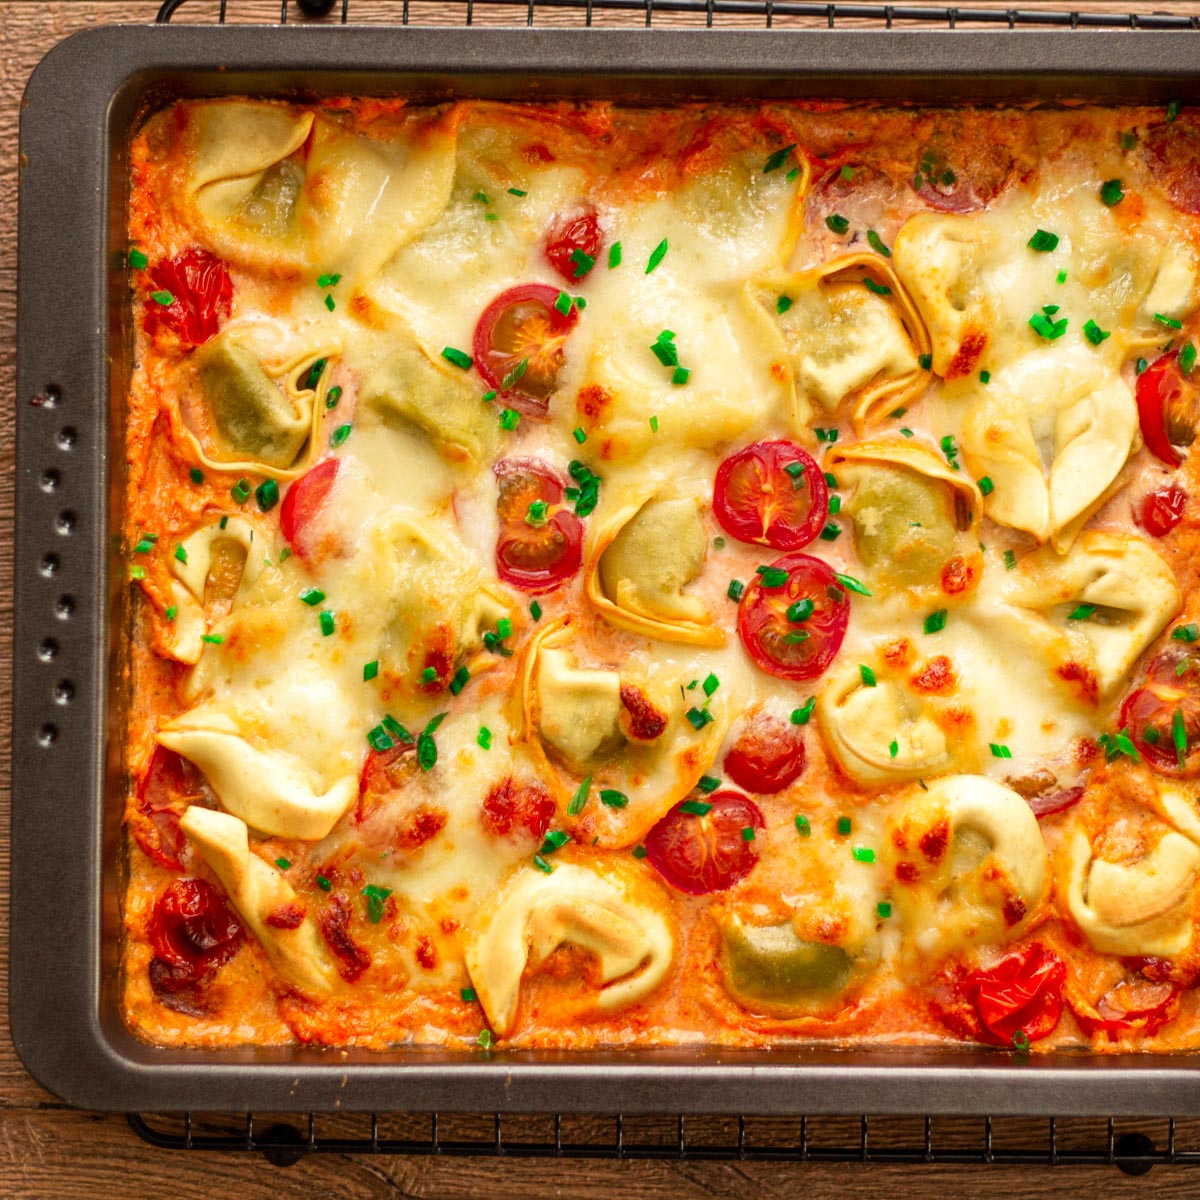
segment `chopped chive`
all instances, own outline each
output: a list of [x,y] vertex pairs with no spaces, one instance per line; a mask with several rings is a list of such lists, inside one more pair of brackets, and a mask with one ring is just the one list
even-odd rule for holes
[[1187,747],[1187,736],[1182,707],[1177,707],[1174,713],[1172,723],[1172,737],[1179,769],[1184,769]]
[[691,707],[685,714],[686,717],[696,731],[700,731],[706,725],[715,720],[712,714],[706,709],[702,709],[695,707]]
[[657,433],[659,429],[658,417],[656,415],[652,415],[649,420],[649,424],[652,432]]
[[146,577],[146,571],[144,566],[140,565],[135,565],[130,568],[130,578],[136,581],[144,580]]
[[374,751],[383,752],[391,749],[395,746],[395,742],[385,731],[380,724],[368,731],[366,736],[369,744]]
[[711,697],[720,685],[720,681],[714,673],[710,672],[703,682],[702,686],[706,696]]
[[936,611],[926,616],[923,623],[923,629],[925,634],[930,635],[941,631],[945,628],[947,617],[947,609],[943,608]]
[[325,406],[327,410],[331,410],[337,407],[341,397],[343,390],[341,386],[333,386],[327,393],[325,399]]
[[174,553],[175,558],[182,563],[186,564],[188,561],[188,557],[187,552],[183,545],[177,543]]
[[998,759],[1012,759],[1011,751],[1008,746],[1003,744],[989,743],[989,746],[992,756]]
[[134,552],[143,554],[148,553],[153,549],[158,539],[157,534],[149,533],[144,533],[134,548]]
[[614,789],[602,789],[599,793],[599,800],[605,806],[610,808],[621,809],[626,808],[629,802],[628,797],[623,793]]
[[332,890],[332,881],[323,875],[319,874],[316,877],[316,884],[322,891],[329,892]]
[[759,584],[765,589],[777,589],[785,586],[789,578],[789,572],[784,569],[771,566],[758,566],[755,571],[759,576]]
[[516,430],[520,421],[520,414],[517,410],[505,408],[501,413],[499,417],[499,426],[505,430],[511,432]]
[[1197,356],[1197,349],[1194,343],[1188,341],[1181,347],[1178,358],[1178,365],[1181,372],[1184,376],[1190,375],[1195,367]]
[[755,840],[755,829],[751,826],[741,828],[741,838],[744,843],[748,843]]
[[725,545],[725,538],[718,536],[713,538],[713,546],[717,549],[723,549]]
[[493,401],[498,394],[497,390],[493,389],[484,393],[481,398],[482,402],[487,403]]
[[373,660],[364,664],[363,671],[363,681],[370,681],[376,678],[379,672],[379,660]]
[[777,314],[782,315],[786,313],[792,306],[794,302],[787,294],[782,294],[777,297],[776,304],[776,308]]
[[189,470],[189,476],[192,482],[193,483],[198,485],[203,483],[205,478],[204,473],[198,468],[194,467]]
[[1050,252],[1057,248],[1060,240],[1057,234],[1039,228],[1032,236],[1027,244],[1028,248],[1040,252]]
[[864,686],[873,688],[877,686],[876,676],[873,670],[868,666],[861,663],[859,668],[861,680]]
[[151,293],[151,299],[158,304],[165,307],[174,303],[174,297],[170,291],[164,290],[159,290]]
[[467,370],[471,368],[473,364],[473,360],[470,355],[461,350],[446,345],[441,352],[441,356],[449,362],[463,370]]
[[788,157],[796,148],[797,143],[793,143],[775,152],[767,159],[763,169],[763,173],[769,173],[779,169],[786,161]]
[[835,573],[835,577],[841,585],[848,590],[867,597],[871,597],[874,594],[859,581],[853,577],[845,574]]
[[493,1035],[489,1029],[482,1029],[478,1035],[476,1040],[478,1045],[485,1050],[490,1049],[493,1043]]
[[1075,608],[1067,617],[1067,621],[1086,621],[1097,611],[1097,605],[1083,604]]
[[560,291],[554,302],[554,308],[564,316],[569,316],[572,306],[572,299],[568,293]]
[[1165,115],[1167,123],[1172,123],[1179,117],[1182,107],[1180,100],[1172,100],[1167,103]]
[[807,838],[811,836],[811,825],[807,817],[802,814],[796,814],[794,821],[795,826],[801,837]]
[[919,355],[918,362],[922,370],[929,371],[932,367],[932,354],[928,354]]
[[727,594],[728,598],[736,602],[740,601],[745,590],[745,584],[736,579],[732,579],[729,584],[727,590]]
[[1083,325],[1083,331],[1088,342],[1094,346],[1098,346],[1111,335],[1111,331],[1104,331],[1098,326],[1094,320],[1090,319]]
[[330,445],[335,448],[340,447],[348,438],[352,431],[352,425],[348,423],[335,428],[330,438]]
[[392,889],[375,885],[368,885],[362,889],[361,894],[367,899],[367,915],[370,922],[374,924],[380,923],[384,914],[384,902],[392,893]]
[[573,268],[572,279],[577,280],[584,278],[594,267],[595,259],[578,248],[571,250],[569,260]]
[[837,818],[836,826],[836,830],[839,835],[844,836],[848,836],[852,830],[852,822],[850,817],[846,816],[841,816]]
[[612,269],[620,265],[622,258],[622,243],[619,241],[613,243],[609,250],[608,261],[608,268]]
[[940,440],[940,446],[951,468],[958,471],[961,467],[957,461],[957,450],[954,439],[952,435],[945,435]]
[[806,725],[809,721],[815,706],[815,697],[810,697],[803,706],[792,711],[790,718],[791,723],[800,726]]
[[202,636],[202,641],[215,645],[220,645],[224,643],[224,637],[219,635],[212,635],[206,634]]
[[326,599],[326,593],[318,588],[309,586],[303,589],[299,594],[299,599],[308,605],[314,607]]
[[837,441],[839,431],[835,428],[814,427],[814,433],[818,442],[833,444]]
[[1068,277],[1068,272],[1064,269],[1060,269],[1056,276],[1056,282],[1059,286],[1065,283]]
[[831,523],[827,523],[819,535],[822,540],[831,541],[835,540],[841,535],[841,528]]
[[133,246],[128,253],[128,262],[130,267],[137,270],[144,270],[148,265],[148,257],[141,251]]
[[877,916],[882,919],[887,919],[891,917],[892,913],[892,906],[890,902],[882,901],[877,903]]
[[436,681],[438,674],[436,667],[429,666],[423,669],[421,676],[421,682],[425,684]]
[[528,358],[523,358],[510,369],[504,376],[501,383],[501,389],[506,391],[512,388],[526,373],[528,366]]
[[1181,329],[1181,321],[1177,319],[1156,312],[1153,316],[1153,321],[1173,330],[1177,330]]
[[1200,639],[1200,626],[1194,623],[1177,627],[1173,630],[1171,635],[1173,639],[1188,643],[1193,643]]
[[290,861],[284,857],[280,857],[275,860],[276,865],[282,870],[288,870],[292,865]]
[[849,221],[844,217],[838,214],[832,214],[825,217],[825,225],[834,233],[839,235],[843,235],[849,231]]
[[1010,549],[1004,552],[1004,560],[1006,569],[1011,570],[1015,568],[1016,562],[1015,552]]
[[178,609],[178,605],[171,605],[166,609],[164,614],[165,618],[168,622],[174,621],[176,617]]
[[867,232],[867,240],[872,249],[883,256],[888,258],[892,257],[892,251],[886,245],[875,230],[869,229]]
[[813,614],[815,607],[813,600],[806,598],[791,604],[787,611],[787,618],[789,622],[800,623],[809,619]]
[[856,175],[856,169],[848,165],[843,165],[840,170],[839,174],[841,179],[848,182],[852,182]]
[[335,309],[336,305],[332,294],[327,294],[324,298],[324,304],[328,311],[333,312]]
[[661,262],[668,250],[668,239],[664,238],[655,248],[650,255],[646,269],[645,274],[652,273]]
[[542,528],[547,522],[548,503],[543,500],[536,500],[530,503],[524,519],[526,524],[534,528]]
[[228,520],[228,516],[221,516],[219,523],[219,527],[222,531],[226,529]]
[[397,741],[407,744],[412,743],[413,737],[411,733],[399,722],[388,713],[383,718],[381,724]]
[[994,484],[989,476],[984,476],[977,481],[981,494],[986,497],[994,491]]
[[273,508],[279,501],[279,491],[277,482],[273,479],[267,479],[255,489],[256,500],[261,511],[266,512]]
[[587,436],[582,427],[577,427],[572,431],[572,435],[577,444],[582,445],[587,440]]
[[719,788],[721,783],[720,779],[716,777],[708,775],[702,775],[697,784],[698,789],[708,794],[710,794]]
[[449,685],[449,689],[452,695],[456,696],[460,694],[470,678],[469,670],[464,666],[460,666],[453,677]]
[[1100,198],[1103,204],[1110,208],[1115,206],[1123,200],[1125,194],[1122,189],[1122,181],[1117,178],[1105,181],[1102,185],[1100,191]]
[[650,348],[658,360],[663,366],[672,367],[678,365],[678,350],[674,343],[675,332],[664,328],[660,333]]
[[644,859],[647,855],[647,851],[643,845],[639,844],[632,849],[631,854],[637,859]]
[[1064,317],[1057,321],[1052,321],[1048,315],[1043,312],[1037,312],[1028,319],[1029,326],[1040,336],[1048,340],[1055,340],[1064,334],[1068,325],[1068,319]]
[[319,615],[319,623],[323,636],[331,636],[335,631],[335,616],[333,612],[328,610],[323,610]]
[[852,850],[852,857],[855,861],[867,864],[873,864],[875,861],[875,853],[874,849],[867,847],[854,847]]
[[681,386],[687,383],[690,377],[691,369],[678,366],[674,370],[671,376],[671,383],[677,386]]
[[889,745],[889,754],[891,759],[894,760],[897,756],[899,747],[897,740],[893,739]]
[[886,285],[878,284],[868,276],[864,276],[863,281],[868,290],[877,295],[882,296],[888,296],[892,295],[892,289]]
[[231,489],[231,495],[235,502],[242,504],[249,500],[252,493],[248,479],[242,478],[237,481]]
[[539,853],[547,856],[551,855],[570,841],[570,835],[563,830],[551,830],[546,835]]
[[986,385],[990,383],[991,373],[987,370],[982,370],[979,374],[979,379],[981,384]]
[[712,804],[703,801],[691,800],[686,800],[680,806],[680,811],[686,814],[703,817],[708,814],[712,808]]
[[888,414],[888,419],[900,419],[907,413],[908,409],[905,407],[900,407],[893,410]]
[[583,809],[586,803],[592,782],[592,775],[588,774],[582,781],[568,805],[567,812],[573,816],[578,815]]

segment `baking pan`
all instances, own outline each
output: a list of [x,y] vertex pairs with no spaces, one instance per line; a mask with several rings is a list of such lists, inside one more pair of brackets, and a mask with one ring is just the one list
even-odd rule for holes
[[122,396],[130,365],[124,269],[127,139],[141,114],[176,97],[244,92],[267,95],[402,94],[423,99],[589,97],[644,99],[814,96],[945,102],[1078,98],[1107,102],[1200,102],[1200,32],[922,32],[435,29],[384,27],[105,27],[73,36],[45,57],[28,84],[21,116],[12,850],[11,1020],[17,1051],[37,1080],[72,1104],[106,1110],[442,1111],[1147,1115],[1200,1113],[1200,1061],[1193,1056],[1013,1055],[979,1051],[840,1051],[823,1047],[733,1051],[711,1048],[593,1052],[463,1052],[404,1047],[385,1054],[303,1048],[190,1052],[145,1046],[124,1029],[117,1003],[120,820],[123,794],[119,643],[128,591],[117,549],[122,483]]

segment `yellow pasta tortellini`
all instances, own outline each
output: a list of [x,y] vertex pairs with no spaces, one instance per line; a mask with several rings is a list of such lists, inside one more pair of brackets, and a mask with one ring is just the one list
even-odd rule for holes
[[517,1021],[521,980],[527,969],[538,969],[558,947],[569,944],[596,955],[602,986],[595,996],[596,1007],[603,1012],[617,1011],[645,998],[663,983],[676,958],[678,936],[665,895],[647,876],[635,873],[626,863],[612,859],[586,867],[558,860],[549,875],[527,865],[519,868],[497,896],[487,902],[468,929],[465,959],[471,982],[491,1026],[501,1037],[509,1035]]

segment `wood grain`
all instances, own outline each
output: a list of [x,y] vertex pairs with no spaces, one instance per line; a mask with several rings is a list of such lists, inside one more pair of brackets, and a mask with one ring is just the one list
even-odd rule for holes
[[[649,1200],[668,1197],[788,1198],[802,1188],[812,1198],[886,1195],[900,1199],[969,1193],[974,1199],[1065,1196],[1086,1192],[1115,1200],[1143,1196],[1149,1181],[1160,1198],[1194,1197],[1200,1187],[1200,1171],[1155,1167],[1150,1181],[1132,1179],[1106,1168],[978,1167],[913,1168],[684,1161],[584,1162],[314,1155],[291,1167],[272,1167],[258,1155],[181,1154],[153,1150],[135,1137],[122,1117],[69,1110],[35,1084],[17,1061],[5,1024],[0,1037],[0,1195],[7,1200],[68,1200],[115,1195],[131,1200],[202,1200],[234,1194],[241,1200],[307,1200],[323,1196],[365,1200],[399,1196],[442,1198],[548,1196],[604,1197],[636,1191]],[[59,3],[0,0],[0,629],[11,628],[15,378],[16,194],[17,121],[21,92],[34,65],[51,46],[75,30],[102,23],[151,21],[158,0],[81,0]],[[0,653],[0,737],[6,741],[0,785],[0,830],[7,830],[10,797],[7,741],[11,724],[11,658]],[[0,1025],[7,1011],[8,844],[0,834]],[[979,1119],[937,1121],[934,1132],[939,1143],[976,1147],[983,1142]],[[1045,1122],[1011,1120],[996,1124],[996,1145],[1045,1141]],[[461,7],[432,0],[411,0],[410,19],[415,23],[460,23]],[[278,20],[279,0],[229,0],[231,20]],[[1103,1123],[1072,1121],[1060,1124],[1060,1146],[1095,1144],[1103,1135]],[[396,20],[400,0],[350,0],[355,21]],[[880,1124],[871,1144],[913,1144],[921,1138],[919,1122]],[[672,1122],[636,1122],[626,1128],[627,1140],[674,1139]],[[479,2],[477,24],[523,23],[524,9],[485,7]],[[813,1137],[840,1144],[857,1140],[856,1124],[831,1122]],[[751,1143],[796,1136],[794,1127],[750,1122]],[[213,20],[218,0],[189,0],[179,20]],[[564,1136],[610,1137],[609,1127],[593,1119],[564,1129]],[[1117,1131],[1140,1129],[1164,1145],[1165,1121],[1126,1121]],[[1200,1147],[1200,1118],[1179,1123],[1179,1145]],[[536,25],[580,24],[578,13],[538,11]],[[597,14],[596,23],[643,23],[642,14]],[[1200,17],[1200,0],[1154,7]],[[655,18],[665,24],[702,24],[704,19],[677,13]],[[1094,1],[1077,7],[1123,12],[1127,4]],[[1023,9],[1066,7],[1058,0],[1025,0]],[[760,23],[748,16],[716,19],[719,25]],[[976,0],[975,7],[1007,8],[1007,0]],[[527,1136],[548,1136],[531,1117]],[[693,1137],[705,1139],[703,1122],[691,1124]]]

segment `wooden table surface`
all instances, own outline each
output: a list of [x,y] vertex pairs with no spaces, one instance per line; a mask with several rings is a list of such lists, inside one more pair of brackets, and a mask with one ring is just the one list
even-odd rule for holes
[[[157,1151],[138,1140],[123,1117],[70,1110],[38,1086],[19,1065],[5,1026],[0,1029],[0,1196],[7,1200],[52,1200],[111,1196],[131,1200],[187,1200],[235,1195],[240,1200],[312,1200],[326,1196],[355,1200],[399,1196],[430,1197],[611,1196],[636,1190],[646,1197],[791,1197],[801,1188],[809,1198],[887,1195],[899,1200],[970,1193],[973,1197],[1046,1197],[1081,1193],[1116,1198],[1144,1195],[1149,1182],[1159,1198],[1194,1196],[1200,1192],[1200,1170],[1157,1166],[1147,1180],[1132,1179],[1111,1168],[1045,1167],[927,1167],[697,1162],[633,1162],[404,1158],[315,1154],[290,1167],[273,1166],[260,1156]],[[30,70],[50,47],[74,30],[97,24],[152,20],[159,0],[70,0],[58,3],[0,0],[0,629],[11,628],[13,435],[16,254],[16,130],[20,97]],[[0,1026],[7,1012],[8,755],[5,751],[0,789]],[[1046,1122],[1010,1121],[996,1124],[996,1144],[1046,1143]],[[935,1123],[937,1140],[979,1146],[983,1123],[963,1118]],[[1063,1122],[1059,1130],[1059,1145],[1096,1144],[1103,1122]],[[278,19],[279,0],[228,0],[235,19]],[[0,651],[0,738],[9,738],[11,699],[9,650]],[[217,0],[188,0],[180,19],[212,19]],[[352,0],[353,16],[385,20],[387,7],[378,0]],[[1126,1121],[1117,1131],[1141,1130],[1164,1145],[1165,1121]],[[432,21],[451,12],[452,6],[413,1],[414,20]],[[1200,1148],[1200,1119],[1179,1123],[1179,1145]],[[480,13],[480,23],[505,23],[524,16],[511,9]],[[830,1140],[856,1140],[855,1123],[825,1126]],[[1200,0],[1189,3],[1155,4],[1153,8],[1200,15]],[[671,1129],[659,1122],[625,1130],[629,1139]],[[895,1135],[908,1143],[920,1135],[919,1124],[907,1123]],[[1075,7],[1124,11],[1123,5],[1083,1]],[[1067,1],[1028,0],[1021,7],[1067,7]],[[887,1142],[886,1124],[873,1127],[872,1146]],[[772,1131],[751,1126],[752,1139],[765,1141]],[[642,21],[641,15],[612,15],[610,22]],[[662,23],[690,23],[695,18],[675,16]],[[1004,7],[993,0],[975,0],[975,6]],[[560,23],[579,23],[573,14],[562,14]],[[778,1136],[795,1134],[791,1127],[773,1131]]]

